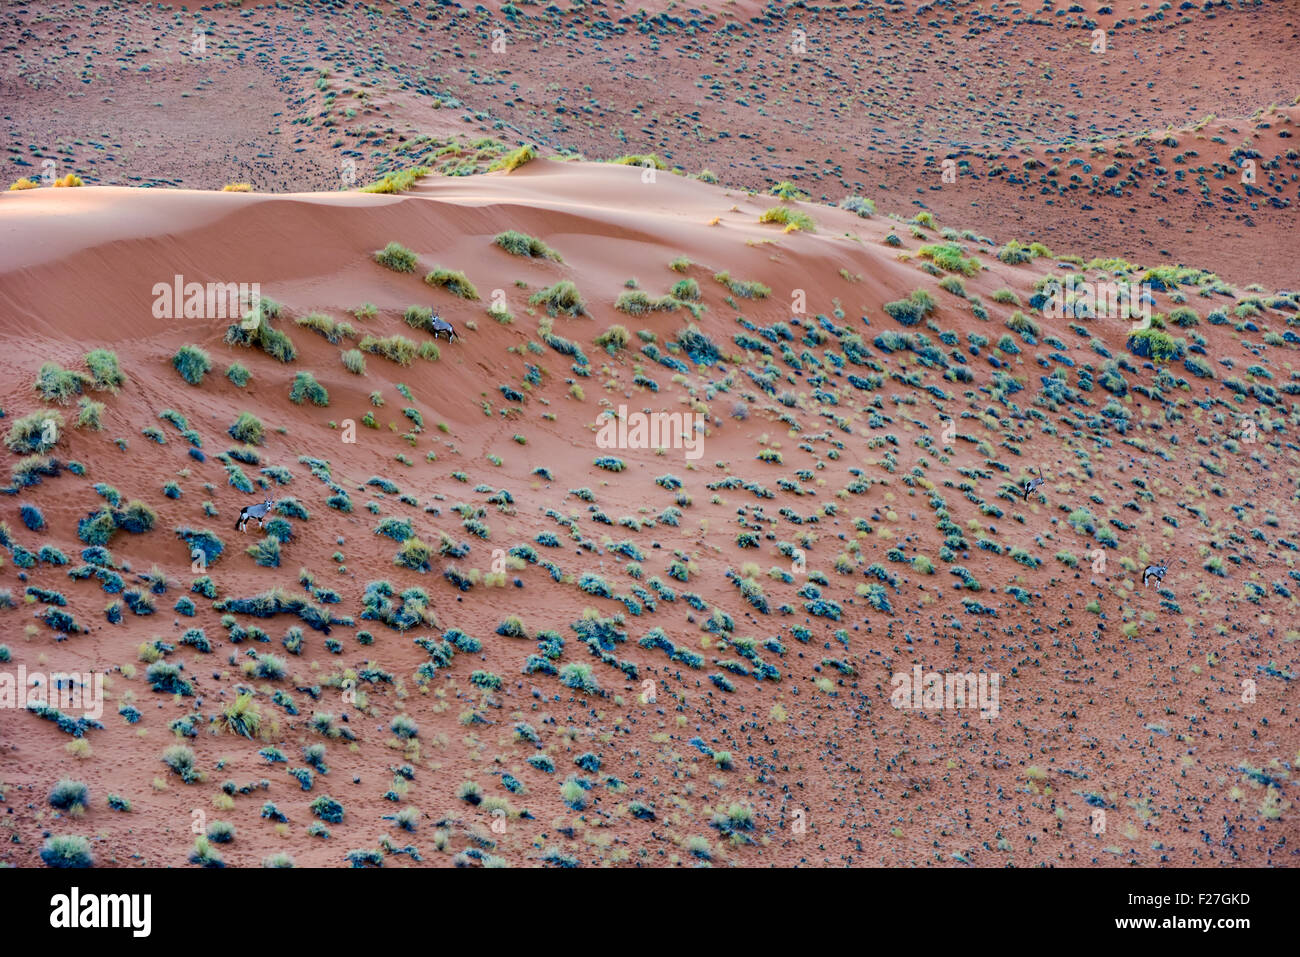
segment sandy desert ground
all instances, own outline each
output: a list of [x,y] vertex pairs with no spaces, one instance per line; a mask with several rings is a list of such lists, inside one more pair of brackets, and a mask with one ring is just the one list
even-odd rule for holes
[[[0,708],[0,865],[197,866],[1295,866],[1300,472],[1300,287],[1293,252],[1299,184],[1294,4],[598,4],[559,4],[16,4],[0,12],[0,83],[11,190],[0,194],[0,438],[0,706],[5,675],[102,674],[103,715],[15,703]],[[1052,290],[1072,281],[1146,285],[1148,321],[1053,309]],[[978,677],[986,713],[898,697],[916,674]],[[170,303],[174,283],[258,284],[259,303]],[[241,510],[269,499],[269,520],[236,530]],[[1088,52],[1093,22],[1106,26],[1107,52]],[[454,323],[456,339],[434,338],[433,314]]]

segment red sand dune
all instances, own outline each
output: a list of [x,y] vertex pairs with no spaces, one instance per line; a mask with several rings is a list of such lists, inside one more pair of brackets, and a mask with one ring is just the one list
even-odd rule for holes
[[[0,865],[40,866],[47,835],[85,837],[97,866],[195,866],[196,833],[227,821],[234,840],[210,845],[230,866],[257,866],[281,852],[300,865],[1116,866],[1294,864],[1297,640],[1297,294],[1282,242],[1294,219],[1293,94],[1278,48],[1294,31],[1287,6],[1165,12],[1166,22],[1122,26],[1120,37],[1182,41],[1209,89],[1242,72],[1238,107],[1195,130],[1207,108],[1163,65],[1147,100],[1088,89],[1076,108],[1067,85],[1094,69],[1045,50],[1056,78],[1039,90],[997,67],[1030,54],[962,31],[984,21],[975,7],[787,9],[779,27],[753,23],[768,7],[744,3],[645,10],[728,19],[684,36],[672,22],[591,39],[622,7],[558,15],[524,4],[508,66],[468,54],[495,21],[458,8],[178,10],[162,22],[125,9],[12,8],[0,22],[18,66],[0,69],[11,140],[38,176],[42,132],[56,131],[58,167],[88,184],[0,194],[0,437],[8,437],[0,511],[0,671],[104,673],[103,724],[75,737],[32,710],[0,708]],[[292,362],[234,343],[230,317],[158,318],[156,284],[257,282],[296,351]],[[1052,318],[1036,298],[1048,276],[1152,282],[1154,333],[1113,318]],[[1027,183],[1026,156],[1068,172],[1115,161],[1141,173],[1130,196],[1091,195],[1100,224],[1055,213]],[[598,444],[599,416],[619,409],[701,415],[702,452]],[[998,712],[896,707],[891,692],[913,672],[997,677]],[[745,50],[805,16],[836,37],[837,78],[771,62]],[[1206,177],[1215,205],[1197,208],[1197,179],[1153,172],[1228,163],[1246,135],[1260,152],[1258,185],[1281,204],[1224,203],[1226,179]],[[965,107],[967,89],[980,105],[960,200],[921,177],[959,144],[931,145],[922,101],[931,100],[939,130]],[[857,55],[895,83],[862,128],[826,120]],[[354,151],[359,183],[420,164],[435,170],[398,195],[336,190],[339,160]],[[1051,20],[1010,4],[996,35],[1075,42]],[[360,374],[343,365],[365,338],[399,335],[427,351],[404,365],[368,351]],[[666,170],[549,157],[656,152],[686,172],[714,169],[721,186]],[[207,597],[178,528],[212,531],[225,550],[205,569],[217,597]],[[764,193],[786,179],[819,200],[856,192],[879,203],[874,216]],[[1007,121],[1033,142],[1006,146],[995,89],[1005,81],[1040,113]],[[177,54],[192,21],[211,25],[217,70]],[[553,317],[530,297],[567,279],[587,310]],[[509,229],[543,241],[560,260],[512,255],[493,240]],[[306,604],[263,618],[237,602],[275,589]],[[272,497],[280,526],[235,530],[241,509]],[[403,526],[433,550],[423,571],[397,564]],[[204,349],[212,366],[195,386],[173,364],[183,346]],[[507,173],[482,171],[525,139],[543,155]],[[153,662],[177,665],[192,695],[153,690]],[[459,334],[435,343],[409,306],[433,307]],[[373,254],[394,241],[418,258],[409,274],[382,267]],[[111,350],[125,381],[95,383],[87,353]],[[477,299],[423,281],[437,268],[465,274]],[[51,805],[61,779],[85,783],[86,806]],[[289,399],[302,372],[326,390],[328,405]],[[814,232],[759,221],[772,208],[811,217]],[[1144,17],[1141,5],[1086,3],[1086,16]],[[368,618],[367,586],[389,581],[393,606]],[[162,760],[178,744],[194,753],[189,784]],[[227,431],[247,411],[265,427],[252,446]],[[1213,44],[1245,32],[1247,72]],[[920,289],[934,304],[910,326],[902,303]],[[714,69],[732,91],[716,102],[696,84]],[[800,139],[775,107],[806,100]],[[284,532],[276,567],[247,552]],[[246,737],[226,726],[247,705],[261,721]],[[42,411],[63,416],[52,436],[21,422]],[[978,69],[942,58],[986,43]],[[855,143],[904,145],[877,163]],[[1009,239],[1044,242],[1016,265]],[[155,516],[143,531],[126,514],[134,500]],[[1068,127],[1097,127],[1099,155]],[[1168,574],[1144,587],[1143,568],[1164,561]],[[1051,198],[1074,211],[1085,188]],[[83,85],[80,54],[100,54]],[[257,192],[213,191],[241,179]]]

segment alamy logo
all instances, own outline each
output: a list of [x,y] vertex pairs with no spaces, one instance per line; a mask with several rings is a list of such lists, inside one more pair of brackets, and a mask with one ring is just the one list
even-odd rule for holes
[[81,894],[78,887],[73,886],[69,894],[56,894],[51,899],[50,927],[58,929],[97,928],[130,928],[136,938],[148,937],[151,932],[151,894]]
[[1045,318],[1103,318],[1129,320],[1141,319],[1140,329],[1148,328],[1150,323],[1152,298],[1150,284],[1119,281],[1078,282],[1071,274],[1063,282],[1054,281],[1046,287],[1042,313]]
[[28,672],[24,665],[19,665],[16,673],[0,672],[0,708],[14,709],[35,705],[53,707],[66,712],[83,712],[85,717],[96,720],[102,717],[104,708],[102,673],[57,672],[47,675],[41,672]]
[[626,405],[619,405],[616,413],[607,410],[598,424],[597,445],[603,449],[683,449],[688,460],[698,460],[703,453],[705,418],[702,413],[628,412]]
[[175,274],[171,283],[159,282],[152,287],[153,302],[152,313],[156,319],[239,319],[247,312],[260,311],[260,283],[185,282],[182,275]]
[[911,673],[899,672],[892,676],[891,706],[899,709],[942,710],[978,709],[982,718],[993,719],[998,717],[1000,676],[996,673],[923,673],[921,666],[915,664]]

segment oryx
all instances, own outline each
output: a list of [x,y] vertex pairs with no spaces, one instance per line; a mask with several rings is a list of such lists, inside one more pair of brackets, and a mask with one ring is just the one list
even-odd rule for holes
[[236,526],[236,531],[245,532],[249,521],[255,519],[259,522],[259,529],[263,529],[274,504],[268,496],[263,503],[242,508]]
[[1165,558],[1161,563],[1146,566],[1143,571],[1142,576],[1142,582],[1144,587],[1148,586],[1152,580],[1158,581],[1163,584],[1163,580],[1168,568],[1168,558]]
[[1023,483],[1022,489],[1025,500],[1028,501],[1030,495],[1045,483],[1045,479],[1042,474],[1041,467],[1038,467],[1038,478],[1030,478]]

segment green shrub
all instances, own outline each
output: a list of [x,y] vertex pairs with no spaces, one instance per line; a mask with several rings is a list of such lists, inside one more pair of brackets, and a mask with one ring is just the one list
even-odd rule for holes
[[313,330],[321,335],[332,344],[337,344],[344,338],[355,338],[356,330],[349,323],[338,321],[322,313],[314,312],[295,319],[295,324],[301,327]]
[[788,201],[805,200],[809,199],[809,195],[805,192],[801,190],[793,183],[787,180],[776,184],[769,190],[770,194]]
[[613,355],[620,349],[626,347],[630,340],[630,334],[624,326],[615,324],[595,338],[595,344],[604,348],[609,354]]
[[85,837],[66,835],[48,837],[39,855],[47,866],[55,868],[89,868],[95,865],[90,843]]
[[366,335],[358,344],[358,348],[362,351],[381,356],[404,366],[409,365],[419,353],[419,348],[414,341],[400,335],[394,335],[382,338]]
[[195,345],[188,344],[181,347],[173,358],[172,363],[174,367],[186,382],[197,387],[211,368],[211,359],[206,351]]
[[394,560],[394,564],[421,572],[427,572],[430,567],[430,561],[433,551],[431,547],[415,535],[403,541]]
[[888,302],[884,306],[885,312],[901,325],[906,326],[912,326],[918,324],[935,306],[933,298],[924,290],[916,290],[909,299]]
[[268,536],[257,543],[247,548],[246,553],[252,557],[257,565],[265,567],[280,567],[280,543],[276,538]]
[[94,387],[94,380],[88,375],[77,370],[67,370],[53,362],[47,362],[41,366],[33,387],[45,401],[56,402],[64,406],[81,393]]
[[1161,329],[1149,328],[1132,332],[1127,338],[1126,345],[1129,351],[1135,355],[1157,361],[1168,361],[1179,357],[1180,351],[1173,337]]
[[534,306],[543,305],[551,317],[563,313],[576,317],[586,313],[585,303],[575,284],[569,280],[561,280],[553,285],[534,294],[529,300],[529,304]]
[[381,265],[397,272],[408,273],[414,272],[417,262],[417,257],[415,253],[398,243],[390,242],[381,250],[377,250],[374,254],[374,260]]
[[310,400],[313,405],[324,407],[329,405],[329,398],[327,390],[320,384],[309,371],[300,371],[295,375],[289,395],[290,401],[300,405],[306,400]]
[[686,301],[698,301],[701,297],[701,291],[698,282],[693,278],[687,278],[676,282],[670,290],[670,295],[676,299]]
[[537,157],[537,151],[533,145],[525,144],[501,156],[488,167],[488,172],[501,171],[508,173],[533,160]]
[[341,361],[345,368],[350,372],[357,375],[364,375],[366,371],[365,359],[363,353],[358,349],[352,349],[343,352],[341,355]]
[[228,434],[236,441],[254,445],[262,444],[264,437],[264,427],[260,420],[251,413],[245,411],[240,413],[236,420],[228,429]]
[[86,354],[85,361],[93,379],[93,388],[100,391],[107,390],[115,394],[127,379],[120,369],[117,356],[114,352],[103,349],[96,349]]
[[5,437],[5,445],[11,451],[19,455],[40,454],[53,448],[62,432],[64,421],[62,414],[55,410],[41,409],[15,420]]
[[558,262],[563,262],[562,256],[542,241],[529,235],[513,230],[509,230],[498,235],[493,239],[494,244],[513,255],[534,258],[543,258]]
[[237,362],[231,364],[226,371],[227,378],[236,386],[241,388],[245,387],[252,377],[249,371],[241,364]]
[[777,206],[765,210],[759,217],[759,223],[776,223],[784,226],[786,232],[797,231],[816,232],[816,224],[810,215],[793,207],[785,206]]
[[89,788],[82,782],[66,778],[59,781],[52,790],[48,799],[51,806],[61,811],[70,812],[77,808],[84,810],[90,806]]
[[667,164],[655,154],[629,154],[610,160],[611,164],[634,166],[659,170],[667,170]]
[[170,747],[165,750],[161,759],[166,766],[179,776],[186,783],[193,783],[200,780],[202,776],[195,766],[195,755],[192,749],[185,745],[179,744]]
[[1040,334],[1040,329],[1037,323],[1023,312],[1016,310],[1006,321],[1005,326],[1025,338],[1037,338]]
[[[292,362],[296,357],[296,349],[292,341],[287,335],[270,324],[271,315],[266,308],[266,300],[262,299],[262,315],[250,324],[236,323],[228,327],[224,340],[228,344],[250,348],[256,346],[268,355],[282,363]],[[251,319],[253,315],[251,311],[247,319]],[[277,305],[274,312],[278,312]]]
[[758,282],[733,279],[726,270],[713,275],[715,280],[729,289],[733,295],[746,299],[765,299],[772,293],[770,288]]
[[1017,265],[1032,261],[1039,253],[1051,255],[1046,248],[1036,243],[1026,247],[1014,239],[1000,249],[997,255],[999,260],[1008,264]]
[[403,318],[407,325],[413,328],[430,331],[433,313],[432,308],[412,305],[405,310]]
[[[385,194],[396,194],[410,189],[418,178],[428,175],[430,171],[429,167],[421,166],[397,171],[390,171],[379,180],[360,188],[361,192]],[[390,247],[398,244],[390,243]]]
[[630,315],[641,315],[654,311],[674,311],[683,305],[680,301],[671,296],[665,296],[653,298],[640,289],[622,292],[616,301],[615,308],[620,311]]
[[938,244],[923,245],[918,249],[917,253],[921,258],[930,260],[943,269],[950,272],[957,272],[969,277],[979,274],[981,267],[977,259],[964,257],[960,246],[954,243]]
[[78,417],[75,424],[75,429],[88,428],[93,431],[102,431],[102,417],[105,410],[104,403],[91,400],[87,397],[82,397],[78,402]]
[[862,218],[868,218],[876,212],[876,205],[872,200],[852,195],[839,202],[839,208],[854,213]]
[[462,299],[471,300],[479,300],[480,296],[474,286],[463,272],[445,269],[437,266],[424,277],[424,282],[432,286],[440,286]]

